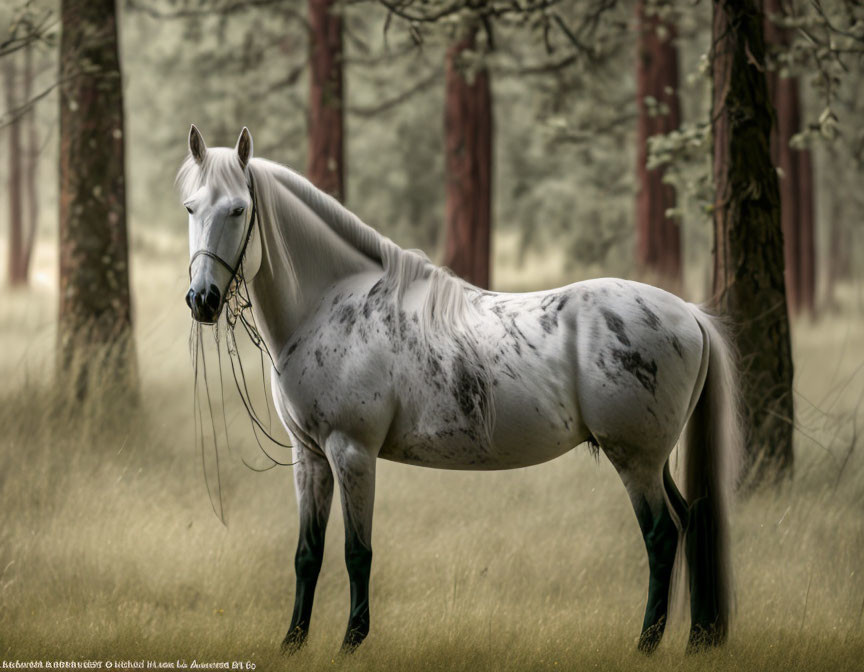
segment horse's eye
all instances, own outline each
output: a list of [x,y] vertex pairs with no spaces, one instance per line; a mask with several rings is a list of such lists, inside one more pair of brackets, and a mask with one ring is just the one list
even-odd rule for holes
[[188,206],[186,206],[186,209],[189,214],[194,214],[194,211]]
[[244,210],[244,208],[243,207],[239,207],[232,210],[231,215],[233,217],[237,217],[243,214]]

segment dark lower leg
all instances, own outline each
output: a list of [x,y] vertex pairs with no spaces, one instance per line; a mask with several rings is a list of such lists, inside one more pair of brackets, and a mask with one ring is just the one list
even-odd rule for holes
[[295,600],[291,624],[282,645],[283,651],[292,651],[302,646],[308,634],[314,598],[314,594],[323,559],[324,545],[324,527],[319,524],[310,524],[301,525],[300,537],[295,558],[296,585]]
[[369,631],[370,621],[369,587],[372,558],[372,551],[361,543],[359,539],[353,539],[346,546],[345,558],[349,576],[351,602],[350,606],[349,621],[345,637],[342,646],[343,650],[352,651],[365,639]]
[[295,557],[296,587],[293,613],[291,623],[282,645],[283,652],[290,653],[300,648],[305,641],[309,630],[315,590],[323,558],[327,522],[329,517],[334,482],[330,466],[325,458],[301,447],[297,447],[294,472],[296,490],[298,495],[299,533]]
[[650,573],[648,599],[638,648],[645,653],[653,652],[661,640],[667,621],[672,573],[677,546],[678,532],[665,504],[661,500],[658,513],[654,514],[645,498],[636,508],[637,516],[643,535],[649,560]]

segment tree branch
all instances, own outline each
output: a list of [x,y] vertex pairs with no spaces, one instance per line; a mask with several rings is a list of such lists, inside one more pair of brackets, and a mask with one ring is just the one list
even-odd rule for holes
[[345,109],[350,114],[362,117],[372,117],[391,109],[410,99],[415,95],[429,88],[440,79],[442,74],[440,71],[436,71],[430,76],[420,81],[413,86],[393,97],[373,106],[350,106]]

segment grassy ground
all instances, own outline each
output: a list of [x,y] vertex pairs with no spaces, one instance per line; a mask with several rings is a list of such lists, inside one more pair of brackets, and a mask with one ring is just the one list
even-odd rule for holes
[[615,473],[603,458],[597,464],[583,448],[541,467],[502,473],[456,473],[382,463],[379,473],[374,542],[372,635],[353,658],[336,656],[347,616],[347,581],[342,561],[342,518],[334,507],[309,646],[295,658],[281,659],[277,649],[290,617],[296,520],[290,468],[256,474],[240,466],[239,456],[261,463],[240,405],[230,394],[227,414],[233,454],[226,469],[227,529],[211,513],[193,437],[191,372],[187,352],[188,319],[182,297],[185,287],[182,255],[138,255],[134,264],[143,401],[134,415],[76,409],[72,414],[54,405],[45,385],[51,373],[55,297],[48,288],[53,260],[45,247],[37,263],[44,286],[20,294],[3,290],[0,312],[0,659],[63,659],[253,661],[259,669],[458,670],[623,669],[632,670],[858,670],[864,654],[864,460],[854,443],[854,415],[864,384],[864,320],[850,295],[848,313],[795,325],[799,422],[796,480],[781,491],[739,503],[733,524],[739,611],[729,646],[698,658],[683,656],[685,631],[675,628],[653,658],[634,652],[647,588],[647,562],[635,518]]

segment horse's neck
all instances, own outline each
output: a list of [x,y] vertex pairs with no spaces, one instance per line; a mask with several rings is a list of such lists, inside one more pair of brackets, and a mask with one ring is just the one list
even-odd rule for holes
[[[279,195],[293,200],[291,207],[272,217],[281,217],[283,221],[260,221],[259,231],[262,237],[262,261],[258,272],[250,285],[251,298],[256,322],[272,356],[276,359],[297,328],[317,305],[324,292],[345,277],[359,273],[381,269],[378,265],[349,244],[317,218],[308,216],[308,212],[283,185],[276,185],[277,190],[285,189],[286,193]],[[277,246],[284,246],[287,255],[277,250]],[[293,271],[286,264],[288,254]]]

